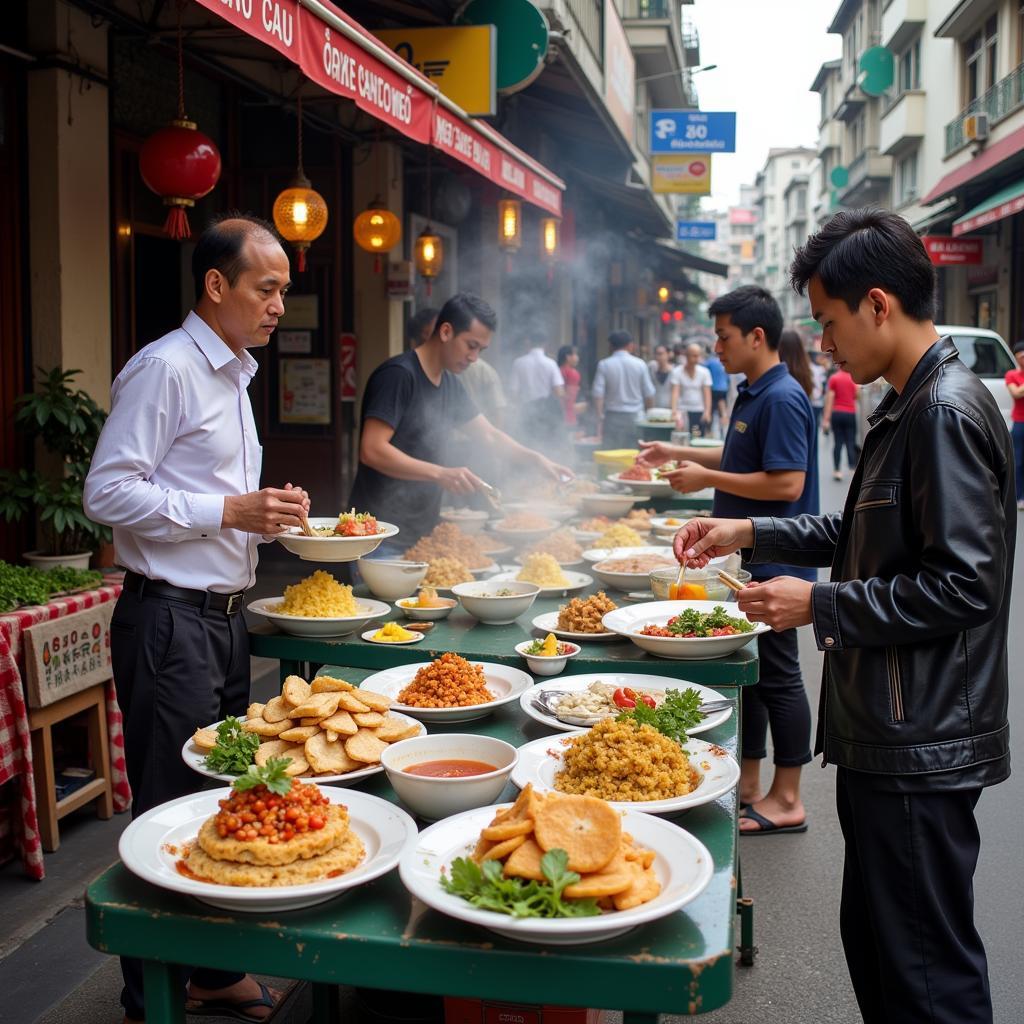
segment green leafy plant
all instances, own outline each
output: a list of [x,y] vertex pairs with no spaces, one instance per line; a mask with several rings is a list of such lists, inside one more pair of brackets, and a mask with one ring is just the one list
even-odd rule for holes
[[687,741],[689,730],[702,721],[703,716],[699,709],[701,702],[700,693],[691,688],[681,692],[676,689],[668,689],[663,702],[657,708],[651,708],[638,700],[634,708],[617,715],[619,721],[631,720],[638,725],[648,724],[659,732],[682,745]]
[[285,770],[291,763],[291,757],[279,758],[268,758],[265,766],[250,765],[244,774],[240,775],[232,784],[234,789],[240,792],[264,785],[268,791],[280,795],[286,795],[292,789],[292,778],[287,775]]
[[240,775],[246,773],[260,744],[260,740],[258,735],[244,731],[239,720],[233,716],[228,716],[217,727],[218,742],[205,758],[206,767],[217,773]]
[[69,555],[95,549],[111,537],[110,529],[88,519],[83,509],[83,489],[93,451],[107,415],[85,391],[72,387],[79,370],[64,370],[58,367],[48,371],[40,370],[36,391],[20,396],[16,401],[15,425],[31,437],[39,438],[46,450],[60,458],[60,474],[53,479],[40,472],[25,470],[0,470],[0,518],[15,523],[38,509],[41,535],[40,553],[51,555]]

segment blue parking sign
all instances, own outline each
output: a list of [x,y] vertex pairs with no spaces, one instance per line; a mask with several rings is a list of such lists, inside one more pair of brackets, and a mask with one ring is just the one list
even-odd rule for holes
[[707,222],[676,220],[676,241],[716,240],[716,225],[714,221]]
[[656,110],[650,111],[650,153],[692,153],[735,152],[736,126],[736,112],[710,112],[695,110]]

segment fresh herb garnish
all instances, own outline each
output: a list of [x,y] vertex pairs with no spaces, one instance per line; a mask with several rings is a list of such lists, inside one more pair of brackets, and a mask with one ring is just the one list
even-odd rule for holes
[[563,849],[551,849],[543,855],[540,863],[546,882],[503,877],[503,863],[493,859],[484,861],[482,866],[467,858],[457,858],[452,862],[450,876],[442,873],[441,884],[446,892],[460,897],[477,907],[519,918],[535,917],[546,918],[595,916],[601,912],[595,899],[566,900],[562,895],[564,889],[580,880],[579,874],[568,870],[568,855]]
[[205,757],[205,767],[219,774],[241,775],[248,769],[260,744],[260,737],[254,733],[245,732],[240,721],[235,716],[228,716],[217,727],[218,740],[216,744]]
[[729,616],[722,605],[716,605],[711,612],[702,612],[692,608],[688,608],[672,618],[666,626],[671,633],[682,636],[708,637],[714,629],[730,626],[740,633],[746,633],[753,630],[753,626],[748,620]]
[[689,730],[701,722],[704,716],[699,710],[701,699],[700,693],[690,687],[684,691],[668,689],[664,699],[658,707],[652,708],[638,700],[634,709],[623,712],[617,716],[617,721],[632,720],[639,725],[648,724],[659,732],[682,745],[686,742]]
[[291,762],[291,758],[269,758],[264,766],[250,765],[245,773],[239,776],[233,783],[233,788],[239,791],[249,790],[259,785],[265,785],[270,792],[280,795],[285,795],[292,789],[292,778],[286,774],[285,770]]

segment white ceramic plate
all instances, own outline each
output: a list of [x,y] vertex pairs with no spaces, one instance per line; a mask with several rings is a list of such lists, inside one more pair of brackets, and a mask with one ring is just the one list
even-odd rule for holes
[[644,545],[642,546],[610,548],[604,547],[595,547],[584,550],[583,555],[584,560],[592,565],[608,558],[620,558],[654,556],[665,557],[675,561],[672,547],[663,545]]
[[[555,598],[582,591],[593,583],[593,577],[584,573],[569,571],[564,571],[564,575],[569,582],[567,586],[541,586],[539,596],[543,598]],[[500,572],[491,577],[488,582],[512,581],[519,582],[518,577],[520,569],[514,569]]]
[[373,639],[377,629],[372,629],[362,633],[361,638],[365,641],[383,646],[392,647],[411,645],[419,642],[423,639],[425,634],[412,630],[408,631],[415,633],[414,637],[410,639],[397,641],[385,641]]
[[667,495],[672,492],[671,484],[666,480],[656,478],[649,481],[622,479],[620,473],[608,477],[609,480],[623,486],[627,486],[636,494],[642,496],[654,496]]
[[[651,527],[653,532],[657,535],[667,537],[671,537],[690,520],[675,516],[667,517],[665,516],[651,517]],[[672,523],[668,522],[669,518],[675,521]]]
[[[191,769],[204,776],[226,782],[233,782],[236,776],[223,773],[215,773],[204,765],[206,752],[194,745],[191,736],[183,745],[181,752],[182,759]],[[320,784],[332,784],[346,786],[359,780],[383,772],[382,766],[378,763],[343,774],[305,775],[301,777],[303,781],[311,781]],[[396,716],[411,724],[416,720],[395,711]],[[216,729],[220,721],[204,728]],[[420,722],[421,726],[421,735],[427,731]],[[243,723],[246,719],[243,715],[238,720]]]
[[412,620],[435,621],[446,618],[459,603],[455,598],[446,598],[452,603],[444,607],[422,608],[408,605],[402,602],[409,600],[417,600],[414,598],[396,600],[395,604],[407,618]]
[[686,830],[668,821],[630,809],[623,815],[622,828],[633,836],[637,844],[655,852],[654,871],[663,888],[655,899],[631,910],[610,912],[593,917],[551,919],[517,918],[474,907],[460,897],[446,893],[438,882],[442,868],[448,869],[455,858],[470,856],[481,830],[489,824],[499,806],[479,808],[444,819],[421,832],[417,841],[405,850],[398,866],[404,886],[426,905],[453,918],[487,928],[504,937],[547,945],[575,945],[601,941],[624,933],[641,924],[658,919],[677,911],[702,893],[713,876],[714,866],[709,850]]
[[604,641],[617,639],[618,634],[613,631],[608,631],[597,633],[586,633],[563,630],[558,627],[558,611],[539,614],[532,621],[533,628],[545,633],[552,633],[558,638],[579,643],[590,641]]
[[629,639],[640,648],[659,657],[680,660],[706,660],[721,657],[733,653],[770,628],[764,623],[752,623],[754,629],[750,632],[731,636],[698,638],[671,638],[644,636],[639,631],[649,624],[662,625],[689,607],[702,612],[711,612],[717,605],[724,605],[729,616],[742,619],[747,617],[734,606],[715,601],[661,601],[631,605],[606,614],[602,619],[605,627]]
[[602,533],[597,531],[593,531],[583,530],[573,527],[572,533],[575,540],[582,545],[590,544],[599,539]]
[[500,570],[501,566],[495,561],[490,563],[487,565],[480,568],[470,569],[471,574],[478,579],[491,576],[489,575]]
[[[694,807],[712,802],[733,789],[739,781],[740,771],[738,763],[723,747],[690,737],[684,747],[690,755],[690,762],[700,776],[700,781],[693,791],[685,795],[663,800],[632,802],[608,801],[617,809],[641,811],[646,814],[673,815]],[[511,776],[513,783],[521,789],[531,782],[536,790],[553,791],[556,772],[562,767],[562,756],[565,744],[570,737],[587,733],[586,729],[577,729],[562,736],[546,737],[518,747],[519,760]]]
[[[582,727],[565,723],[554,715],[536,708],[533,703],[544,691],[561,691],[578,692],[587,690],[592,683],[598,682],[617,687],[627,687],[662,695],[668,688],[683,691],[690,689],[697,690],[703,703],[726,699],[724,694],[697,683],[662,676],[626,673],[600,673],[595,675],[583,674],[567,676],[542,681],[521,695],[520,704],[523,711],[532,719],[551,728],[566,732],[578,732]],[[714,728],[728,720],[733,710],[728,708],[706,716],[701,723],[690,730],[692,734],[702,733]]]
[[[367,537],[306,537],[298,526],[291,528],[288,533],[277,535],[276,539],[288,550],[304,560],[319,562],[341,562],[352,561],[368,554],[376,549],[381,542],[398,534],[400,529],[392,524],[378,521],[379,534]],[[331,527],[337,523],[337,517],[312,517],[308,520],[311,527]]]
[[333,803],[347,806],[351,827],[366,847],[364,859],[355,869],[337,877],[300,885],[276,887],[244,887],[216,884],[185,877],[174,867],[180,856],[170,851],[196,838],[203,822],[218,811],[218,800],[226,798],[231,790],[225,788],[184,796],[154,808],[132,821],[119,838],[119,854],[126,867],[141,879],[162,888],[189,895],[214,906],[233,911],[266,913],[297,909],[321,903],[348,889],[359,886],[390,871],[417,842],[417,828],[411,816],[390,802],[358,791],[322,789]]
[[355,599],[360,611],[359,615],[343,617],[317,617],[280,614],[270,610],[284,600],[282,596],[255,600],[246,605],[248,610],[267,619],[283,631],[292,635],[310,637],[328,637],[343,636],[365,629],[369,623],[389,615],[392,607],[385,602],[364,598]]
[[[563,561],[556,559],[560,567],[564,569],[571,568],[584,564],[582,556],[572,561]],[[512,560],[512,562],[520,566],[524,564],[526,555],[516,555]]]
[[499,547],[488,549],[485,548],[481,549],[485,555],[489,555],[497,562],[504,558],[512,553],[514,549],[511,545],[506,544]]
[[482,666],[488,689],[495,695],[495,700],[484,704],[452,708],[424,708],[408,706],[396,702],[398,695],[413,679],[426,662],[398,666],[367,676],[360,685],[364,688],[391,698],[395,701],[391,710],[427,722],[450,723],[468,721],[485,717],[498,707],[518,700],[521,693],[533,685],[533,678],[522,670],[499,664],[477,661],[473,658],[470,663]]

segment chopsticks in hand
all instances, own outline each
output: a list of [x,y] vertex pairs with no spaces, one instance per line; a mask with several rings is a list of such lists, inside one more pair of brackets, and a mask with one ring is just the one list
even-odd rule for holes
[[725,570],[719,569],[717,571],[720,579],[727,587],[737,593],[745,588],[745,585]]

